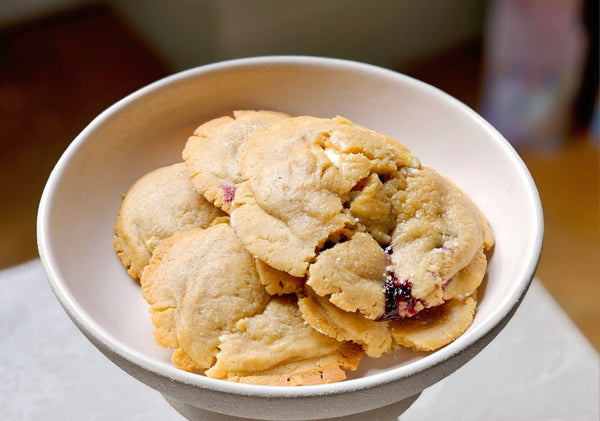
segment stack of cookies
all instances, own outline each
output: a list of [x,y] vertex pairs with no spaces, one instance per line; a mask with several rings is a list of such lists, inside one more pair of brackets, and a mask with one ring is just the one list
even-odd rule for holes
[[356,370],[364,354],[375,359],[400,347],[429,352],[452,342],[471,325],[475,312],[476,292],[486,273],[487,255],[495,240],[486,220],[470,199],[454,183],[422,164],[414,154],[397,141],[342,118],[295,117],[276,111],[238,111],[202,124],[188,140],[182,154],[184,162],[156,170],[140,178],[125,195],[115,226],[114,248],[131,276],[140,280],[143,296],[149,304],[157,343],[174,350],[172,360],[180,368],[220,379],[254,384],[297,385],[328,383],[345,379],[347,370]]

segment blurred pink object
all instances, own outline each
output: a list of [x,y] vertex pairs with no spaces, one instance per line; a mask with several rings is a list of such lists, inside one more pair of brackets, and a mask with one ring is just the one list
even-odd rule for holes
[[580,86],[585,56],[586,38],[582,20],[582,0],[496,0],[491,3],[486,30],[485,49],[485,73],[481,113],[517,148],[553,150],[560,146],[571,124],[573,102]]

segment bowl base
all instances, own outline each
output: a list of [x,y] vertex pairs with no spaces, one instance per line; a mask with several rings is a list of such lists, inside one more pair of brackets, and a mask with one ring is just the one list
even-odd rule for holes
[[[340,417],[328,418],[309,418],[312,419],[320,419],[324,421],[363,421],[369,419],[381,421],[397,421],[398,417],[403,413],[417,400],[421,393],[421,392],[390,405],[368,411]],[[164,394],[163,396],[169,404],[179,413],[187,419],[191,421],[257,421],[271,419],[281,420],[281,418],[250,418],[240,417],[209,411],[178,400]],[[308,420],[306,417],[301,419]]]

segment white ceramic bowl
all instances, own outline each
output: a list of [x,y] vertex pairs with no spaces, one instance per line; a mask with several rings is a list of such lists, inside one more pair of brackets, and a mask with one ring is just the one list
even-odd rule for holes
[[[169,76],[137,91],[105,110],[73,141],[53,170],[42,197],[38,218],[38,239],[40,255],[54,293],[75,324],[100,351],[131,375],[163,393],[178,410],[190,417],[209,411],[237,416],[270,419],[311,419],[347,415],[378,408],[408,399],[452,372],[473,357],[502,329],[524,296],[534,274],[540,253],[543,233],[542,211],[536,188],[523,162],[503,137],[471,109],[437,89],[399,73],[360,63],[327,58],[278,56],[234,60],[200,67]],[[177,369],[170,363],[170,352],[154,344],[150,319],[138,285],[129,278],[112,248],[113,225],[123,194],[138,177],[157,167],[180,161],[182,149],[189,135],[201,122],[237,109],[269,109],[325,117],[340,115],[401,141],[419,156],[423,163],[450,177],[469,194],[488,218],[496,237],[496,246],[489,263],[488,277],[473,325],[459,339],[439,351],[424,355],[405,351],[377,360],[364,359],[358,372],[345,381],[327,385],[292,387],[251,386],[212,379]]]

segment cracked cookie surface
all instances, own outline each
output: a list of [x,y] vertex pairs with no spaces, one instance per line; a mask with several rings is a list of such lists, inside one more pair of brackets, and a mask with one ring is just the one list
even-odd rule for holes
[[305,294],[299,301],[299,306],[302,316],[306,322],[316,330],[340,341],[351,341],[362,346],[368,356],[376,358],[392,350],[392,339],[387,322],[369,320],[356,312],[347,312],[332,304],[329,300],[314,293],[308,286]]
[[[400,319],[414,315],[424,308],[435,307],[456,295],[474,291],[481,281],[485,272],[485,265],[482,259],[483,252],[493,247],[493,236],[489,227],[472,201],[453,183],[430,168],[424,167],[407,178],[407,187],[395,195],[398,218],[396,227],[393,232],[390,247],[386,249],[389,265],[386,287],[387,297],[385,319]],[[472,263],[476,262],[469,268],[481,277],[477,280],[465,273],[450,282],[459,272]],[[443,289],[452,282],[451,288]],[[398,296],[391,298],[389,292]],[[479,264],[477,269],[473,266]]]
[[150,305],[155,338],[159,345],[174,349],[172,359],[175,365],[189,371],[202,371],[212,366],[218,351],[219,337],[226,331],[232,331],[239,320],[261,313],[270,299],[256,273],[254,259],[240,243],[228,224],[221,223],[206,229],[198,229],[181,232],[165,240],[155,251],[150,262],[141,279],[143,296]]
[[239,169],[237,156],[240,148],[255,131],[271,123],[290,117],[288,114],[274,111],[263,110],[259,111],[249,110],[239,110],[233,112],[233,117],[225,116],[211,120],[199,126],[188,140],[182,154],[187,166],[193,184],[199,192],[218,207],[229,213],[231,209],[231,204],[235,196],[237,185],[242,181]]
[[[157,201],[165,209],[155,212],[165,225],[175,225],[155,239],[145,239],[147,264],[151,252],[155,251],[141,278],[143,295],[150,305],[157,344],[173,349],[172,360],[177,367],[216,378],[251,384],[296,385],[327,383],[345,379],[345,371],[356,369],[363,354],[376,358],[403,346],[419,351],[435,350],[455,340],[473,323],[478,289],[486,274],[488,251],[494,247],[494,237],[482,212],[452,181],[420,163],[417,157],[398,141],[342,118],[293,117],[274,111],[234,111],[232,117],[226,116],[203,123],[190,137],[183,152],[185,162],[176,167],[187,175],[186,189],[215,213],[200,225],[180,223],[179,216],[191,214],[191,206],[178,204],[193,200],[183,194],[159,197],[167,187],[139,189],[140,201]],[[126,267],[131,266],[130,257],[125,258],[121,227],[114,246]],[[182,181],[163,176],[156,186],[176,186]],[[114,228],[125,225],[121,213]],[[143,269],[129,273],[140,277]]]
[[362,127],[340,117],[329,119],[301,116],[274,123],[258,131],[244,145],[240,153],[240,168],[244,182],[239,186],[232,213],[232,223],[238,235],[251,252],[271,266],[297,276],[304,276],[319,250],[350,236],[359,229],[376,232],[389,219],[390,205],[383,210],[380,218],[361,221],[362,214],[353,215],[350,209],[356,196],[351,191],[375,173],[384,180],[391,179],[401,166],[420,166],[418,159],[402,145],[388,137]]
[[163,240],[179,231],[200,227],[208,227],[216,218],[226,215],[196,192],[191,183],[184,163],[178,163],[151,171],[136,181],[125,195],[115,222],[113,244],[120,259],[132,277],[139,278],[153,251]]
[[441,305],[421,310],[411,317],[406,317],[400,320],[369,320],[357,311],[346,311],[333,304],[330,300],[317,294],[308,286],[299,302],[299,307],[306,322],[317,330],[335,339],[350,341],[361,345],[368,356],[376,358],[401,346],[408,347],[420,351],[429,351],[448,344],[462,334],[470,325],[473,320],[478,286],[484,277],[487,261],[484,253],[480,251],[466,267],[461,270],[443,287],[444,301]]
[[[315,330],[305,323],[298,308],[295,296],[270,296],[266,291],[256,269],[255,260],[240,243],[228,224],[220,223],[209,228],[183,231],[165,240],[156,250],[141,280],[143,296],[150,305],[155,339],[159,345],[173,349],[172,360],[175,365],[187,371],[204,372],[207,376],[245,383],[279,385],[322,384],[346,379],[345,370],[356,370],[364,352],[357,344],[336,340]],[[274,280],[278,274],[270,274]]]
[[306,324],[302,318],[295,297],[273,297],[263,313],[238,321],[235,332],[222,335],[220,339],[219,351],[215,365],[206,372],[207,376],[245,383],[276,385],[303,385],[328,383],[340,381],[346,378],[345,370],[356,370],[363,354],[361,347],[353,343],[338,341],[318,332]]
[[479,254],[493,246],[493,237],[487,223],[471,200],[454,184],[430,168],[421,166],[419,160],[397,141],[339,117],[329,119],[301,116],[274,123],[258,131],[243,146],[240,153],[241,174],[244,180],[239,186],[232,214],[232,225],[240,239],[253,254],[270,266],[298,277],[307,276],[306,284],[317,294],[347,312],[357,311],[370,320],[397,320],[411,316],[426,308],[438,306],[456,295],[472,292],[480,282],[471,277],[457,277],[445,292],[444,287]]
[[471,296],[452,299],[437,307],[426,309],[412,318],[390,322],[390,331],[396,347],[406,347],[418,351],[432,351],[448,344],[464,333],[471,324],[475,315],[476,303],[476,293]]

